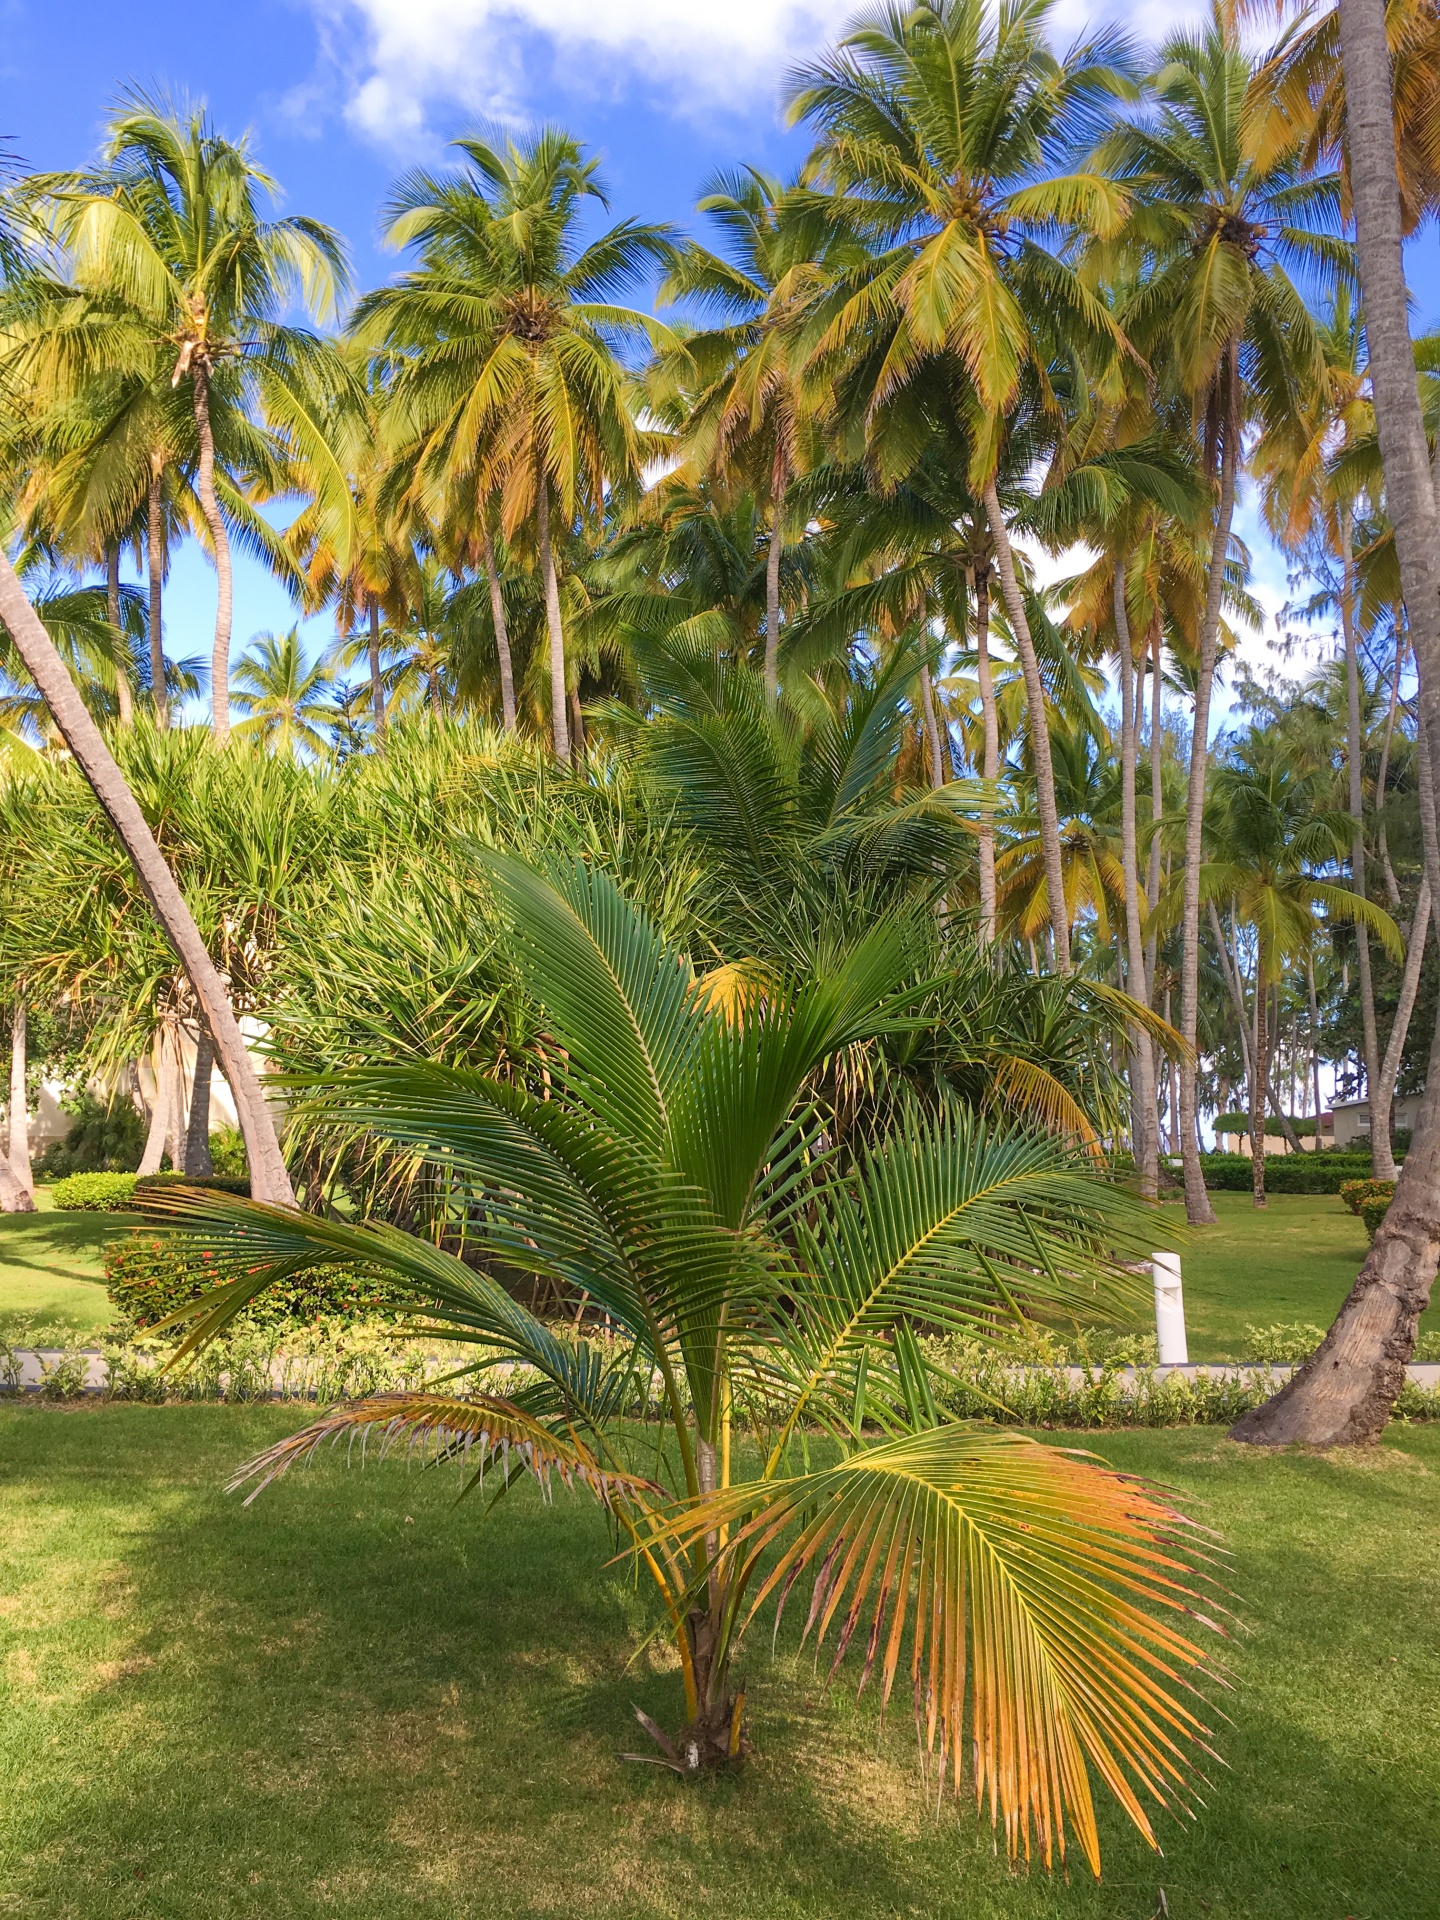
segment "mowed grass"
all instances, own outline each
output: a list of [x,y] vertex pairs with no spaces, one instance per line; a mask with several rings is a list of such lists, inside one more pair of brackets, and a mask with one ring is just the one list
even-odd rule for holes
[[757,1632],[747,1662],[758,1751],[742,1776],[688,1788],[652,1768],[618,1763],[615,1750],[644,1746],[630,1703],[675,1725],[681,1689],[664,1650],[642,1651],[651,1605],[616,1566],[603,1520],[583,1499],[560,1493],[547,1511],[528,1487],[485,1518],[477,1501],[455,1508],[452,1476],[329,1459],[270,1490],[250,1511],[220,1490],[232,1466],[296,1424],[295,1409],[214,1407],[44,1409],[0,1409],[0,1910],[38,1920],[249,1920],[439,1920],[726,1915],[728,1920],[1039,1920],[1151,1920],[1165,1902],[1176,1920],[1413,1920],[1436,1911],[1440,1872],[1440,1759],[1432,1710],[1440,1683],[1440,1431],[1400,1429],[1364,1458],[1265,1456],[1199,1431],[1089,1435],[1087,1443],[1120,1466],[1164,1477],[1229,1538],[1244,1630],[1229,1648],[1235,1681],[1207,1803],[1193,1828],[1164,1822],[1158,1860],[1107,1810],[1103,1884],[1008,1867],[968,1801],[925,1808],[905,1703],[880,1727],[873,1698],[823,1692],[809,1659]]
[[113,1316],[102,1278],[104,1244],[140,1222],[137,1215],[54,1211],[51,1190],[41,1185],[36,1191],[37,1213],[0,1216],[0,1338],[32,1325],[83,1338],[106,1326]]
[[[1363,1225],[1336,1196],[1275,1195],[1264,1210],[1256,1210],[1249,1194],[1214,1193],[1210,1196],[1219,1221],[1215,1226],[1189,1229],[1181,1253],[1189,1349],[1191,1360],[1241,1360],[1253,1357],[1247,1350],[1245,1325],[1307,1322],[1327,1327],[1353,1284],[1370,1245]],[[1440,1328],[1440,1308],[1433,1307],[1421,1320],[1422,1331]]]

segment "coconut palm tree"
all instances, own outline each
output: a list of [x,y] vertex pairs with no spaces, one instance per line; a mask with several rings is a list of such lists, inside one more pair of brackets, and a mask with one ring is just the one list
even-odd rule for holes
[[[1440,765],[1440,525],[1410,333],[1403,251],[1404,219],[1396,166],[1395,117],[1383,0],[1342,0],[1339,19],[1345,88],[1346,134],[1373,402],[1406,615],[1419,678],[1420,723],[1428,766]],[[1368,1442],[1378,1438],[1398,1396],[1440,1258],[1440,1034],[1438,1027],[1430,1055],[1424,1100],[1394,1198],[1354,1286],[1315,1355],[1272,1400],[1237,1424],[1234,1437],[1263,1444]],[[1432,899],[1440,898],[1440,851],[1422,808],[1426,867]]]
[[672,253],[666,229],[622,220],[586,246],[579,231],[587,200],[606,204],[596,165],[569,135],[549,128],[521,142],[499,145],[475,136],[454,143],[464,163],[446,174],[416,171],[398,183],[384,212],[389,243],[418,250],[418,263],[394,284],[365,296],[354,315],[354,338],[380,357],[387,388],[390,447],[413,465],[417,501],[435,522],[470,527],[483,544],[495,495],[506,540],[533,537],[541,574],[550,649],[553,744],[561,762],[570,760],[565,643],[555,555],[555,515],[567,531],[584,514],[601,517],[608,494],[637,481],[647,456],[647,438],[637,424],[615,345],[624,340],[671,346],[672,335],[647,315],[615,304],[614,296]]
[[1199,1162],[1195,1079],[1202,830],[1209,751],[1210,703],[1246,414],[1259,411],[1272,421],[1297,410],[1304,391],[1324,378],[1319,345],[1307,304],[1292,275],[1332,281],[1349,270],[1347,251],[1339,240],[1339,175],[1304,175],[1300,136],[1281,108],[1274,78],[1257,77],[1233,13],[1218,1],[1202,34],[1173,34],[1160,47],[1153,114],[1119,123],[1097,150],[1096,161],[1131,197],[1131,211],[1117,250],[1136,289],[1119,316],[1132,343],[1188,403],[1202,431],[1202,472],[1215,488],[1207,593],[1200,632],[1184,866],[1185,905],[1182,925],[1181,1028],[1188,1052],[1181,1062],[1181,1124],[1187,1208],[1191,1221],[1214,1220]]
[[[903,919],[888,918],[829,958],[748,991],[699,975],[606,877],[567,860],[543,876],[510,857],[484,863],[507,928],[507,950],[544,1020],[545,1040],[508,1080],[439,1067],[383,1068],[338,1077],[320,1097],[333,1129],[399,1146],[465,1188],[474,1243],[521,1270],[573,1288],[620,1333],[610,1346],[559,1338],[481,1268],[396,1230],[199,1197],[185,1209],[230,1281],[203,1300],[186,1351],[212,1336],[279,1275],[346,1258],[386,1273],[430,1320],[502,1357],[477,1361],[465,1396],[406,1394],[344,1405],[262,1455],[236,1478],[260,1488],[331,1439],[358,1432],[464,1454],[475,1479],[521,1466],[585,1490],[602,1502],[655,1588],[682,1668],[685,1723],[673,1736],[642,1715],[662,1762],[684,1776],[741,1763],[748,1747],[747,1694],[734,1672],[745,1629],[766,1600],[813,1576],[810,1623],[842,1653],[860,1626],[883,1699],[895,1683],[904,1637],[925,1737],[959,1776],[972,1737],[978,1790],[992,1794],[1013,1855],[1032,1844],[1053,1865],[1073,1842],[1099,1868],[1089,1769],[1093,1766],[1148,1838],[1141,1792],[1184,1806],[1187,1744],[1203,1736],[1199,1703],[1174,1683],[1200,1666],[1200,1649],[1151,1609],[1187,1585],[1170,1504],[1126,1476],[1011,1434],[937,1419],[931,1370],[914,1325],[1018,1331],[1020,1315],[1082,1310],[1125,1286],[1112,1247],[1148,1245],[1149,1218],[1042,1136],[988,1130],[954,1102],[900,1104],[890,1124],[840,1164],[824,1153],[805,1083],[827,1057],[899,1023],[913,966]],[[655,1402],[668,1444],[628,1448],[624,1415],[640,1401]],[[517,1389],[506,1376],[517,1361],[535,1384]]]
[[231,542],[216,485],[216,414],[221,406],[241,417],[256,413],[266,384],[318,351],[318,342],[279,318],[298,295],[322,318],[333,310],[349,281],[343,245],[331,228],[301,215],[271,221],[261,215],[262,198],[278,190],[247,149],[218,135],[201,109],[131,91],[108,128],[102,171],[88,175],[50,176],[35,184],[48,198],[79,289],[107,306],[115,318],[114,341],[147,380],[157,350],[169,353],[171,385],[189,384],[196,442],[195,488],[217,575],[217,611],[211,679],[215,734],[222,745],[229,735],[228,677],[232,608]]
[[819,136],[813,164],[848,200],[848,210],[875,249],[873,261],[842,279],[817,346],[817,367],[826,379],[846,360],[864,362],[871,379],[871,419],[935,356],[955,363],[971,452],[969,482],[985,508],[1003,597],[1026,682],[1041,834],[1050,887],[1056,960],[1062,972],[1070,967],[1059,836],[1040,673],[996,480],[1007,440],[1027,394],[1032,414],[1047,412],[1058,368],[1088,361],[1092,376],[1116,352],[1117,331],[1107,310],[1050,244],[1059,227],[1112,231],[1124,206],[1120,192],[1093,170],[1053,176],[1049,162],[1075,142],[1101,104],[1123,90],[1124,45],[1114,36],[1054,54],[1046,38],[1050,0],[989,8],[980,0],[935,0],[913,8],[887,7],[866,16],[831,53],[800,70],[790,89],[790,115],[813,123]]
[[282,637],[267,632],[255,636],[233,672],[232,703],[246,718],[235,728],[237,734],[259,739],[272,750],[292,755],[300,751],[322,758],[330,752],[329,728],[336,717],[335,688],[323,658],[306,667],[298,627],[291,627]]

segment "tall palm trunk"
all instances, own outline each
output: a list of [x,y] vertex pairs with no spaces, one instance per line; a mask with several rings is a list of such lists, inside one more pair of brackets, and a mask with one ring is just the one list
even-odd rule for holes
[[1044,690],[1016,573],[1013,556],[994,478],[987,481],[983,496],[1007,613],[1020,657],[1027,698],[1031,744],[1035,770],[1039,824],[1056,968],[1060,973],[1070,973],[1069,924],[1063,880],[1063,866]]
[[156,458],[152,456],[147,501],[148,637],[151,672],[152,695],[159,729],[165,731],[169,722],[162,620],[162,595],[164,568],[164,535],[161,492],[162,470]]
[[1315,979],[1313,951],[1306,950],[1306,971],[1308,995],[1310,1076],[1312,1081],[1316,1128],[1315,1134],[1317,1151],[1321,1143],[1320,1117],[1322,1110],[1319,1073],[1320,1061],[1318,1046],[1319,1024],[1318,1003]]
[[9,1135],[6,1165],[10,1180],[0,1197],[0,1212],[34,1212],[33,1177],[29,1150],[26,1076],[27,1068],[27,1015],[24,1001],[17,986],[11,1025],[11,1055],[9,1085]]
[[162,1025],[156,1032],[152,1058],[155,1081],[155,1097],[151,1112],[148,1133],[137,1171],[141,1177],[159,1172],[168,1137],[173,1076],[168,1068],[168,1041],[167,1029]]
[[214,441],[209,407],[208,370],[199,358],[191,366],[193,406],[198,438],[197,493],[211,540],[217,580],[217,606],[212,658],[212,705],[214,737],[218,745],[227,745],[230,733],[228,682],[233,600],[232,566],[228,536],[218,505],[214,483]]
[[1255,995],[1254,1068],[1250,1078],[1250,1130],[1253,1203],[1256,1208],[1264,1208],[1268,1204],[1265,1186],[1265,1130],[1270,1050],[1268,1011],[1268,989],[1258,962]]
[[[989,650],[990,595],[988,566],[982,564],[975,572],[977,680],[982,716],[983,742],[982,779],[991,784],[999,777],[999,742],[998,717]],[[987,803],[980,816],[978,843],[980,907],[980,940],[985,947],[993,944],[996,936],[996,881],[994,819],[992,807]]]
[[1187,802],[1182,921],[1181,986],[1181,1033],[1187,1049],[1180,1062],[1180,1129],[1187,1216],[1191,1224],[1213,1223],[1216,1217],[1206,1192],[1199,1157],[1197,1094],[1196,1088],[1198,1023],[1199,890],[1205,798],[1209,760],[1208,743],[1209,711],[1216,659],[1225,569],[1235,497],[1240,426],[1238,376],[1232,352],[1224,362],[1225,401],[1220,432],[1220,476],[1207,583],[1207,595],[1201,631]]
[[128,650],[121,627],[120,562],[119,541],[110,541],[106,547],[107,619],[115,638],[116,656],[115,663],[118,716],[121,727],[132,726],[134,718],[134,707],[128,672]]
[[[1393,1099],[1418,990],[1431,913],[1429,877],[1426,873],[1421,879],[1394,1018],[1381,1065],[1370,1095],[1373,1168],[1375,1178],[1396,1178],[1394,1163],[1389,1147]],[[1383,1172],[1379,1144],[1385,1143],[1384,1159],[1391,1171]]]
[[1384,809],[1389,763],[1399,703],[1399,690],[1405,642],[1403,624],[1397,620],[1396,650],[1385,732],[1377,775],[1374,807],[1378,847],[1392,916],[1402,908],[1401,895],[1389,854],[1384,816]]
[[486,573],[499,668],[503,723],[506,732],[512,734],[517,732],[517,713],[512,660],[502,587],[496,561],[494,543],[487,512],[482,509],[481,515],[482,555]]
[[[1147,876],[1147,896],[1153,920],[1145,946],[1145,1000],[1153,1010],[1158,946],[1158,916],[1154,912],[1159,897],[1161,866],[1161,825],[1163,813],[1162,749],[1163,741],[1163,685],[1161,673],[1162,621],[1158,607],[1152,615],[1149,645],[1152,681],[1149,765],[1151,796],[1151,832]],[[1147,1178],[1154,1178],[1158,1191],[1159,1178],[1160,1132],[1158,1116],[1148,1136],[1153,1161],[1145,1170]],[[1160,1055],[1158,1043],[1147,1039],[1152,1065],[1152,1082],[1158,1086]]]
[[[1136,789],[1137,732],[1135,663],[1126,603],[1125,556],[1122,551],[1115,561],[1114,603],[1121,691],[1122,853],[1128,988],[1133,997],[1145,998],[1145,960],[1139,905]],[[1130,1069],[1133,1151],[1143,1198],[1155,1199],[1158,1190],[1148,1136],[1156,1123],[1152,1056],[1146,1030],[1136,1022],[1131,1029]]]
[[183,1156],[183,1170],[190,1177],[208,1177],[214,1172],[209,1143],[210,1127],[211,1085],[215,1054],[209,1036],[201,1024],[197,1037],[196,1055]]
[[[1339,509],[1342,568],[1341,613],[1347,684],[1347,754],[1349,811],[1352,819],[1352,887],[1363,897],[1367,894],[1363,815],[1363,747],[1358,650],[1354,619],[1355,580],[1352,512],[1348,501]],[[1355,926],[1366,1081],[1370,1103],[1372,1148],[1375,1178],[1393,1179],[1395,1171],[1387,1128],[1383,1135],[1376,1125],[1375,1100],[1380,1077],[1380,1058],[1368,931],[1361,921]]]
[[537,533],[550,651],[553,744],[557,759],[565,766],[570,763],[570,742],[567,712],[565,647],[557,580],[550,537],[550,507],[548,479],[541,473],[537,488]]
[[921,666],[920,681],[922,720],[929,762],[931,789],[938,789],[946,784],[939,729],[937,719],[933,686],[928,666]]
[[368,609],[368,665],[376,748],[378,752],[384,752],[386,731],[385,701],[380,659],[381,611],[378,602],[371,596]]
[[281,1204],[293,1204],[293,1193],[273,1121],[226,991],[183,896],[136,801],[77,690],[52,640],[28,601],[7,557],[0,549],[0,615],[70,751],[125,848],[138,881],[177,954],[235,1100],[249,1160],[255,1197]]
[[772,709],[777,705],[779,696],[778,659],[780,612],[780,577],[783,539],[782,528],[783,496],[778,496],[772,507],[770,537],[766,558],[766,623],[764,665],[764,680],[766,699]]
[[[1390,514],[1419,682],[1420,716],[1431,766],[1440,764],[1440,544],[1437,540],[1437,514],[1409,328],[1384,0],[1339,0],[1351,180],[1372,388]],[[1440,1029],[1437,1024],[1415,1133],[1391,1203],[1354,1285],[1319,1349],[1275,1397],[1237,1423],[1233,1437],[1258,1443],[1328,1445],[1375,1441],[1384,1428],[1398,1395],[1440,1259]],[[1440,898],[1440,858],[1432,818],[1425,834],[1425,861],[1433,902]]]

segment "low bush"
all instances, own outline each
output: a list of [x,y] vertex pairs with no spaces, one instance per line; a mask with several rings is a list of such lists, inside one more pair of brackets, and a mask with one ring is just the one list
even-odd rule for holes
[[1381,1196],[1388,1202],[1395,1190],[1395,1181],[1367,1178],[1357,1178],[1345,1181],[1338,1190],[1343,1203],[1351,1213],[1359,1217],[1363,1206],[1366,1202]]
[[58,1180],[51,1191],[55,1210],[104,1212],[129,1210],[133,1207],[136,1177],[133,1173],[113,1172],[73,1173]]
[[251,1192],[248,1179],[225,1175],[193,1176],[165,1171],[137,1179],[133,1204],[136,1210],[147,1213],[150,1218],[171,1219],[170,1211],[163,1206],[147,1207],[146,1202],[163,1196],[170,1189],[183,1188],[231,1194],[248,1198]]
[[[1371,1164],[1369,1152],[1362,1154],[1294,1154],[1267,1158],[1265,1165],[1265,1186],[1268,1193],[1336,1194],[1346,1182],[1369,1177]],[[1253,1167],[1249,1155],[1212,1153],[1200,1156],[1205,1184],[1210,1190],[1249,1192],[1253,1186]]]
[[145,1145],[145,1124],[130,1101],[118,1098],[106,1105],[86,1092],[65,1100],[65,1109],[74,1122],[63,1141],[53,1142],[36,1160],[36,1171],[46,1177],[57,1179],[79,1173],[108,1172],[132,1172],[138,1165]]
[[[146,1329],[199,1298],[218,1284],[212,1257],[179,1238],[138,1232],[105,1246],[104,1268],[107,1291],[118,1312],[138,1329]],[[250,1328],[282,1328],[326,1322],[345,1326],[400,1311],[386,1282],[361,1268],[346,1266],[301,1275],[267,1289],[236,1321]]]
[[[1366,1229],[1367,1233],[1372,1241],[1381,1222],[1387,1214],[1393,1195],[1393,1190],[1391,1194],[1379,1193],[1369,1196],[1361,1202],[1358,1210],[1359,1216]],[[1381,1185],[1390,1183],[1375,1183]]]
[[211,1134],[209,1144],[213,1171],[216,1176],[248,1180],[249,1168],[242,1134],[238,1129],[226,1127]]

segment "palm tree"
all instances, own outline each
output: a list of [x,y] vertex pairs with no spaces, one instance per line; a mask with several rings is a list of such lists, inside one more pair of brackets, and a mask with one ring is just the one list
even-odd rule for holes
[[1214,1221],[1199,1162],[1195,1070],[1198,1012],[1199,890],[1211,696],[1246,411],[1258,407],[1272,420],[1296,410],[1305,383],[1318,384],[1323,372],[1313,321],[1291,271],[1332,279],[1348,269],[1344,246],[1333,237],[1339,218],[1338,176],[1303,176],[1300,135],[1283,114],[1273,81],[1256,76],[1232,13],[1218,1],[1202,35],[1179,33],[1163,42],[1152,84],[1159,107],[1152,116],[1116,125],[1095,159],[1132,197],[1132,211],[1119,246],[1137,289],[1121,311],[1121,322],[1133,343],[1189,403],[1203,433],[1202,470],[1215,489],[1207,591],[1200,633],[1185,844],[1180,1026],[1187,1050],[1181,1064],[1181,1125],[1187,1208],[1191,1221]]
[[[891,1690],[908,1626],[912,1678],[928,1731],[958,1775],[974,1718],[977,1788],[994,1796],[1014,1855],[1035,1836],[1046,1863],[1064,1860],[1067,1826],[1093,1869],[1099,1853],[1087,1773],[1092,1763],[1148,1838],[1141,1784],[1166,1805],[1185,1805],[1184,1743],[1204,1736],[1196,1710],[1155,1676],[1195,1670],[1201,1653],[1150,1608],[1185,1591],[1170,1506],[1130,1478],[1007,1433],[935,1419],[930,1368],[912,1322],[1003,1336],[1023,1313],[1070,1311],[1124,1289],[1121,1269],[1100,1245],[1149,1245],[1139,1208],[1039,1136],[988,1131],[953,1102],[909,1103],[841,1169],[821,1153],[806,1082],[826,1058],[893,1025],[912,966],[902,922],[887,919],[830,959],[751,993],[697,974],[611,882],[576,860],[541,876],[511,857],[485,866],[508,927],[507,948],[545,1027],[512,1079],[432,1066],[377,1068],[338,1077],[320,1098],[336,1137],[382,1139],[464,1186],[477,1242],[510,1265],[570,1288],[621,1333],[609,1346],[559,1338],[489,1275],[420,1237],[237,1202],[186,1207],[232,1282],[207,1295],[183,1351],[194,1350],[281,1275],[347,1258],[386,1273],[429,1319],[531,1371],[536,1385],[515,1394],[479,1360],[466,1398],[409,1393],[345,1405],[266,1452],[236,1478],[263,1486],[328,1440],[355,1432],[461,1452],[474,1470],[504,1458],[599,1498],[656,1588],[684,1677],[685,1723],[674,1737],[641,1715],[664,1763],[683,1776],[740,1763],[748,1746],[745,1690],[732,1677],[744,1630],[759,1608],[808,1571],[817,1581],[809,1619],[842,1650],[868,1615],[866,1674],[878,1656],[882,1700]],[[628,1449],[623,1416],[638,1402],[657,1402],[668,1445]]]
[[323,659],[306,668],[298,627],[291,627],[282,637],[269,633],[257,634],[238,663],[233,676],[232,704],[246,716],[235,732],[257,738],[273,751],[292,755],[301,750],[319,758],[330,754],[329,728],[336,717],[335,688]]
[[312,338],[278,318],[298,294],[322,317],[333,309],[349,280],[343,245],[333,230],[307,217],[262,218],[260,197],[276,193],[275,182],[254,163],[244,142],[234,143],[217,134],[202,111],[132,92],[109,127],[103,171],[91,176],[54,177],[41,183],[50,195],[79,289],[117,307],[134,356],[146,369],[158,349],[171,353],[171,385],[189,381],[197,447],[195,486],[217,574],[217,610],[211,680],[215,735],[221,745],[229,736],[228,678],[232,607],[230,538],[216,493],[216,406],[241,415],[255,412],[270,377],[291,371],[316,346]]
[[770,528],[765,577],[765,687],[772,706],[778,698],[781,559],[787,494],[792,478],[815,466],[822,456],[826,401],[804,382],[804,321],[840,269],[857,265],[866,255],[835,198],[749,170],[741,174],[720,174],[707,184],[697,207],[717,224],[727,244],[723,255],[688,242],[660,286],[660,301],[686,300],[720,323],[687,338],[671,356],[671,375],[684,397],[681,441],[696,469],[748,475],[754,496],[766,506]]
[[63,738],[130,859],[136,878],[175,950],[212,1039],[217,1057],[234,1096],[252,1174],[252,1190],[279,1204],[292,1203],[293,1193],[272,1118],[225,988],[183,896],[145,818],[38,615],[31,606],[7,556],[0,547],[0,617]]
[[843,279],[818,350],[821,369],[860,358],[872,377],[871,419],[936,355],[951,359],[960,373],[973,490],[985,509],[1006,611],[1025,677],[1042,844],[1049,882],[1056,964],[1070,968],[1058,823],[1040,672],[996,482],[1007,440],[1026,395],[1045,413],[1058,367],[1089,361],[1092,374],[1115,352],[1118,336],[1109,312],[1047,242],[1059,226],[1112,230],[1123,196],[1094,171],[1046,178],[1049,159],[1072,144],[1101,103],[1123,90],[1121,41],[1100,39],[1056,57],[1045,38],[1051,0],[1028,0],[993,11],[980,0],[934,0],[913,8],[888,7],[866,17],[834,51],[798,72],[791,89],[790,116],[815,122],[820,134],[815,159],[823,177],[849,198],[851,216],[876,249],[874,261]]
[[1351,835],[1346,817],[1317,805],[1317,779],[1297,770],[1288,755],[1275,749],[1269,735],[1260,734],[1245,742],[1212,782],[1212,832],[1216,856],[1201,865],[1201,893],[1208,902],[1229,904],[1236,922],[1251,929],[1255,943],[1254,1054],[1250,1079],[1250,1128],[1255,1206],[1266,1206],[1264,1133],[1269,1099],[1272,1036],[1267,1013],[1269,997],[1287,970],[1311,956],[1317,932],[1317,914],[1371,928],[1397,957],[1404,951],[1399,933],[1389,915],[1357,891],[1336,884],[1317,872],[1340,856]]
[[487,541],[492,497],[498,494],[503,532],[513,544],[523,529],[533,535],[541,574],[550,650],[552,729],[556,756],[570,760],[565,643],[552,527],[555,514],[568,530],[584,512],[599,518],[611,493],[638,480],[648,450],[613,343],[625,339],[672,345],[670,333],[644,314],[614,304],[614,295],[671,252],[666,230],[622,220],[586,246],[578,232],[587,199],[606,205],[596,166],[570,136],[550,128],[520,143],[500,147],[476,136],[454,143],[466,163],[445,175],[419,170],[398,183],[385,212],[389,243],[418,248],[418,266],[360,302],[353,322],[356,339],[379,355],[388,386],[391,445],[413,464],[418,502],[435,519]]
[[[1440,765],[1440,523],[1417,384],[1403,258],[1403,213],[1396,169],[1395,120],[1383,0],[1344,0],[1339,9],[1349,166],[1372,394],[1406,614],[1419,677],[1420,721],[1428,765]],[[1420,1316],[1429,1302],[1440,1251],[1440,1032],[1432,1043],[1423,1105],[1391,1205],[1353,1288],[1315,1355],[1272,1400],[1237,1424],[1234,1437],[1264,1444],[1369,1442],[1379,1437],[1403,1383]],[[1425,860],[1432,899],[1440,899],[1440,848],[1426,827]]]

